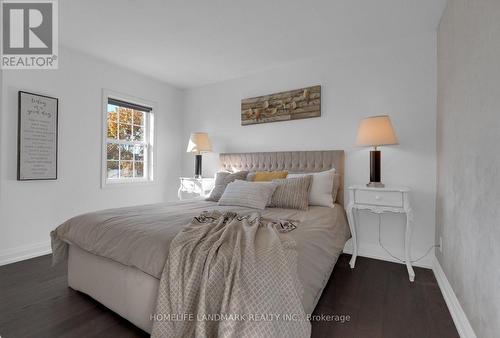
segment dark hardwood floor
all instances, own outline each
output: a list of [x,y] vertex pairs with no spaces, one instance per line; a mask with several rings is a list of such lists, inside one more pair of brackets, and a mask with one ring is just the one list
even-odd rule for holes
[[[409,282],[406,269],[403,265],[359,257],[354,270],[348,267],[349,255],[341,255],[315,311],[315,315],[331,315],[335,319],[333,315],[344,316],[344,322],[336,321],[313,321],[312,337],[353,337],[357,338],[368,337],[421,337],[459,337],[431,269],[415,268],[416,278],[414,283]],[[147,337],[147,334],[84,294],[71,290],[67,285],[65,263],[51,269],[49,256],[48,255],[0,267],[0,338],[57,337]]]

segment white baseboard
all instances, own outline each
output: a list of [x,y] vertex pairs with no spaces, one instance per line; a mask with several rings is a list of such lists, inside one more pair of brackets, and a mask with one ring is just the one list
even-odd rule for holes
[[43,255],[51,253],[50,241],[46,241],[44,242],[36,243],[28,245],[22,246],[0,251],[0,266],[24,260]]
[[[362,248],[358,248],[358,256],[366,257],[395,263],[404,264],[400,261],[395,259],[391,256],[387,255],[383,249],[376,245],[368,245],[364,244]],[[414,265],[412,266],[433,269],[434,254],[431,251],[427,256],[423,258],[419,261],[411,264]],[[344,247],[343,253],[352,254],[352,248],[349,244]],[[400,253],[400,257],[404,257],[402,253]]]
[[439,286],[454,322],[458,332],[461,338],[476,338],[476,335],[473,330],[471,325],[453,290],[438,260],[434,257],[433,271]]

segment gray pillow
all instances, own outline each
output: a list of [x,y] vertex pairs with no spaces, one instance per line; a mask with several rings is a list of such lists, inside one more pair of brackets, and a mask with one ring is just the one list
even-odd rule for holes
[[251,182],[238,180],[228,184],[217,205],[226,206],[239,206],[260,209],[265,209],[266,205],[276,188],[278,184],[273,182]]
[[245,180],[248,173],[248,171],[241,171],[236,173],[224,172],[217,172],[216,175],[214,186],[210,194],[206,199],[208,201],[213,201],[218,202],[223,193],[225,189],[228,184],[236,180]]
[[249,172],[246,179],[248,181],[253,181],[255,176],[255,172]]
[[275,180],[271,181],[278,184],[278,185],[271,199],[270,207],[284,208],[304,210],[308,210],[309,200],[309,195],[312,179],[312,175],[310,175],[300,177]]

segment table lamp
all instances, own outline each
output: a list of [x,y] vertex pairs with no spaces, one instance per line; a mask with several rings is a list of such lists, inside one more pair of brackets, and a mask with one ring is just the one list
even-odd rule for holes
[[191,133],[189,141],[187,148],[187,153],[195,153],[195,178],[202,178],[202,153],[211,152],[212,150],[211,144],[207,133],[201,132],[195,132]]
[[395,145],[399,143],[390,119],[389,115],[381,115],[379,116],[373,116],[365,118],[361,121],[359,126],[356,144],[358,146],[372,146],[375,148],[370,151],[370,183],[367,184],[368,187],[385,187],[381,182],[381,152],[377,147],[384,145]]

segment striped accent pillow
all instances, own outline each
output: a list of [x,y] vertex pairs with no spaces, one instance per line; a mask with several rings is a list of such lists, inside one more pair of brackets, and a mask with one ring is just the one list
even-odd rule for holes
[[224,192],[219,200],[218,205],[225,206],[239,206],[260,209],[265,209],[267,203],[278,185],[277,183],[271,182],[252,182],[237,180],[228,184]]
[[236,180],[243,180],[247,177],[248,171],[242,171],[233,173],[227,172],[217,172],[216,175],[214,187],[209,195],[206,199],[207,201],[211,201],[218,202],[225,190],[227,185],[232,182]]
[[[336,181],[336,171],[333,167],[331,170],[313,173],[311,173],[308,175],[312,175],[312,179],[309,197],[309,204],[314,205],[330,207],[334,207],[334,203],[336,199],[337,192],[340,181],[338,178]],[[293,178],[307,176],[308,174],[289,174],[286,178]],[[338,174],[337,176],[339,179],[340,177]]]
[[283,208],[306,210],[308,209],[309,201],[309,195],[312,179],[311,174],[306,176],[287,179],[274,180],[271,182],[277,183],[278,185],[272,196],[270,207]]

